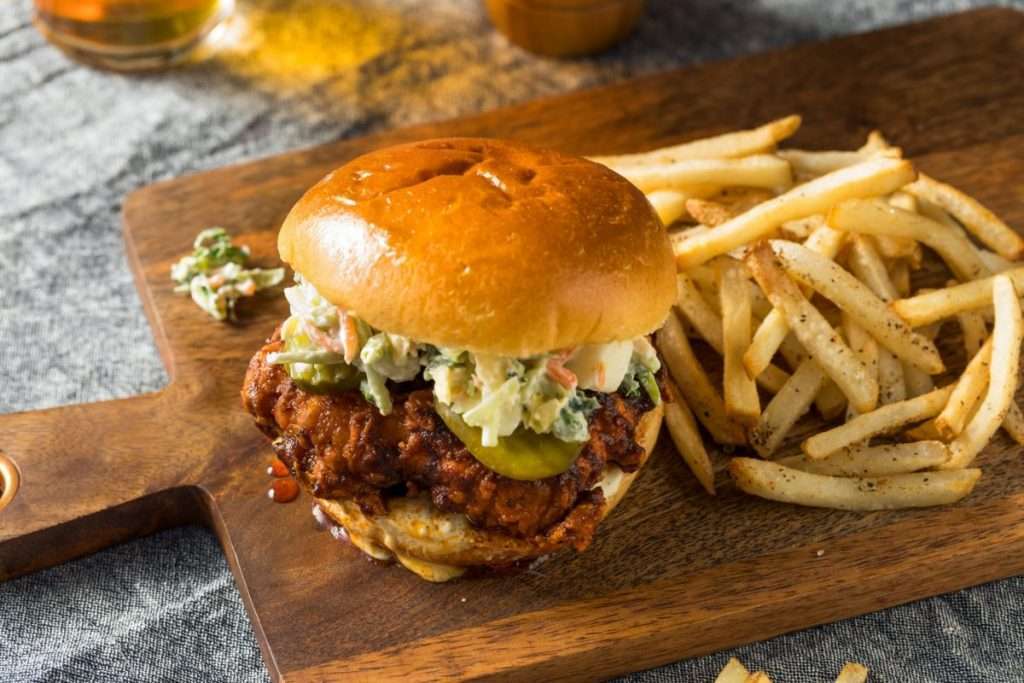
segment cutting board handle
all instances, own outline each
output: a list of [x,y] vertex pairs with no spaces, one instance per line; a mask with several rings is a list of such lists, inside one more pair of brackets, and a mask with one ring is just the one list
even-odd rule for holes
[[0,415],[0,476],[5,484],[0,511],[0,580],[34,571],[158,529],[202,519],[206,496],[199,488],[185,485],[190,459],[176,456],[183,447],[181,430],[167,428],[181,418],[164,392],[127,399],[5,415]]

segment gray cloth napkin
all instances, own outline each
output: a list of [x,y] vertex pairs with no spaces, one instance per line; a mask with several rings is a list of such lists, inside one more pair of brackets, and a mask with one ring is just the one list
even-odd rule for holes
[[[542,60],[516,49],[492,31],[477,0],[267,0],[247,2],[226,29],[221,50],[205,61],[160,74],[124,77],[75,65],[43,41],[31,26],[29,2],[0,7],[0,387],[0,411],[14,411],[127,396],[157,389],[167,382],[123,255],[118,212],[125,193],[154,180],[394,126],[455,116],[657,70],[918,19],[986,3],[966,1],[650,0],[648,17],[631,41],[599,58],[568,62]],[[231,575],[214,539],[204,530],[186,527],[117,547],[83,560],[0,585],[0,681],[174,680],[179,681],[254,681],[268,678]],[[1024,652],[1024,580],[1017,578],[635,675],[637,681],[710,681],[731,653],[753,668],[764,668],[778,681],[831,680],[847,658],[868,663],[876,681],[987,681],[1016,679]]]

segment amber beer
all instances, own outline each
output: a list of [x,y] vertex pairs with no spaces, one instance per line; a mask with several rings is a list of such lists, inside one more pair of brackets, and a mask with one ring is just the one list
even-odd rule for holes
[[166,66],[184,58],[229,12],[234,0],[35,0],[35,24],[47,39],[75,57],[103,67],[127,70]]

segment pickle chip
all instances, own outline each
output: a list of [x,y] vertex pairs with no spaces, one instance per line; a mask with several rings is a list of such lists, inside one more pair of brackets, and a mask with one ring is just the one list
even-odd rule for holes
[[497,446],[487,447],[482,445],[482,430],[467,424],[460,416],[440,402],[435,402],[436,410],[449,429],[458,437],[477,460],[490,469],[511,479],[530,481],[543,479],[561,474],[570,468],[587,442],[565,442],[551,435],[540,434],[522,427],[510,435],[500,438]]

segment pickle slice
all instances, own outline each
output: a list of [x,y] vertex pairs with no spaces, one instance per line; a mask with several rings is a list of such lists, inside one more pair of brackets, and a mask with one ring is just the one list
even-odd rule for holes
[[466,424],[461,417],[442,403],[435,401],[436,410],[450,430],[460,439],[474,457],[488,468],[502,475],[516,480],[533,481],[555,476],[568,470],[583,449],[585,442],[565,442],[551,435],[537,433],[522,426],[510,435],[499,439],[497,447],[486,447],[482,445],[482,433],[480,429]]

